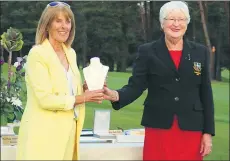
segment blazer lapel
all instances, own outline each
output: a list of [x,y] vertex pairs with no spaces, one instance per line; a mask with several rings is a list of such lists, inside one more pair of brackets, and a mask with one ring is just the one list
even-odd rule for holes
[[190,49],[192,49],[192,45],[188,42],[188,40],[184,38],[183,48],[182,55],[180,61],[179,67],[178,68],[178,72],[181,73],[184,68],[189,65],[190,66],[189,62],[191,62],[191,54],[192,50]]
[[48,39],[47,39],[45,40],[44,40],[43,44],[47,53],[49,53],[49,57],[52,64],[52,65],[56,66],[56,70],[57,68],[58,73],[62,74],[62,77],[65,78],[66,76],[64,70],[64,69],[61,64],[60,61],[57,56],[53,48]]
[[168,68],[174,72],[178,73],[178,72],[170,55],[168,49],[166,45],[164,36],[163,36],[158,40],[157,41],[155,46],[156,52],[156,54],[158,58],[162,61],[164,65],[168,67]]
[[74,63],[76,62],[73,62],[77,60],[73,60],[73,59],[70,52],[68,48],[63,44],[63,48],[66,55],[67,59],[69,63],[69,67],[70,67],[74,75],[76,76],[77,74],[75,70]]
[[74,59],[73,58],[70,52],[71,52],[63,43],[63,47],[64,51],[66,54],[67,59],[69,63],[69,65],[73,73],[74,81],[73,83],[77,86],[76,87],[74,90],[74,95],[79,94],[83,93],[82,92],[81,78],[80,73],[76,64],[76,60]]
[[190,65],[189,62],[191,62],[191,58],[192,46],[185,37],[183,40],[183,46],[182,55],[180,61],[180,65],[179,63],[178,71],[176,68],[168,50],[166,45],[164,36],[163,36],[156,42],[157,44],[155,46],[157,55],[160,60],[171,70],[177,74],[179,75],[186,66],[186,65]]

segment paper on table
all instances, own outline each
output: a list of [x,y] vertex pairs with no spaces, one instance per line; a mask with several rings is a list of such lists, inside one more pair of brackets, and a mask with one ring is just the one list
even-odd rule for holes
[[110,120],[110,116],[111,110],[99,109],[95,109],[94,114],[94,126],[93,130],[94,134],[106,134],[106,132],[109,136]]

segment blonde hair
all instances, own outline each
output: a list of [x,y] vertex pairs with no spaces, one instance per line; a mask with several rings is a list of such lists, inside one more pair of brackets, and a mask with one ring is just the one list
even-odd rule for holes
[[40,18],[37,29],[36,34],[35,42],[37,46],[38,45],[41,44],[47,37],[48,39],[48,30],[51,24],[56,17],[59,13],[64,13],[65,16],[71,19],[71,28],[69,36],[66,42],[63,43],[68,47],[69,47],[72,45],[75,35],[75,22],[74,15],[72,11],[69,6],[58,4],[60,5],[54,6],[47,6],[44,10]]

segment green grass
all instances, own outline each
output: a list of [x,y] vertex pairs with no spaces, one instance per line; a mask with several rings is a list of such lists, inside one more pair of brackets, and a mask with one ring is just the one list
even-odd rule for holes
[[[142,127],[140,124],[142,115],[143,107],[143,103],[147,92],[144,92],[142,96],[137,100],[131,104],[122,109],[118,111],[112,109],[110,101],[105,101],[104,100],[102,104],[91,103],[87,103],[86,108],[86,117],[85,121],[84,128],[92,128],[93,126],[93,121],[94,109],[111,109],[111,123],[110,125],[111,129],[117,129],[117,127],[120,127],[124,129],[134,128],[138,128]],[[110,72],[108,75],[107,81],[107,85],[112,89],[116,89],[120,88],[127,83],[129,75],[131,74],[126,73]]]
[[204,159],[207,160],[229,160],[229,71],[226,70],[222,72],[222,78],[223,82],[219,82],[215,81],[212,82],[213,92],[215,107],[215,117],[216,131],[216,135],[213,139],[213,151],[211,155]]
[[[207,160],[229,160],[229,82],[229,71],[226,70],[222,72],[223,80],[225,81],[221,82],[213,81],[212,84],[214,98],[215,108],[215,117],[216,131],[216,135],[213,139],[213,152],[209,156],[204,159]],[[131,104],[122,109],[118,111],[113,110],[109,101],[105,101],[101,104],[91,103],[87,103],[86,110],[86,117],[85,121],[84,128],[93,128],[93,121],[94,109],[111,109],[111,120],[110,129],[117,129],[118,126],[124,129],[137,128],[143,127],[140,125],[143,109],[143,103],[147,92],[145,91],[141,97]],[[128,79],[131,74],[129,73],[124,73],[110,72],[108,76],[107,82],[108,86],[112,89],[116,89],[120,88],[128,82]]]
[[[213,139],[213,150],[212,154],[205,158],[205,160],[229,160],[229,71],[226,70],[222,72],[223,82],[212,81],[214,99],[215,107],[215,117],[216,131],[216,135]],[[136,101],[122,109],[118,111],[112,110],[110,101],[105,101],[101,104],[91,103],[87,103],[86,108],[86,116],[85,121],[84,128],[92,128],[93,126],[94,109],[111,109],[111,118],[110,129],[116,129],[119,127],[124,129],[137,128],[143,128],[140,124],[143,110],[143,103],[147,93],[146,90]],[[120,88],[128,82],[128,79],[131,74],[129,73],[125,73],[111,72],[108,74],[107,85],[112,89],[116,89]],[[23,104],[25,103],[23,100]]]

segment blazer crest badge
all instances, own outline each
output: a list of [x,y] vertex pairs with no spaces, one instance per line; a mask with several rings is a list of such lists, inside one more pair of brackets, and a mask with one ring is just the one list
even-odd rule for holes
[[201,63],[197,62],[194,62],[193,65],[194,72],[196,75],[200,75],[201,73],[202,68],[201,67]]

